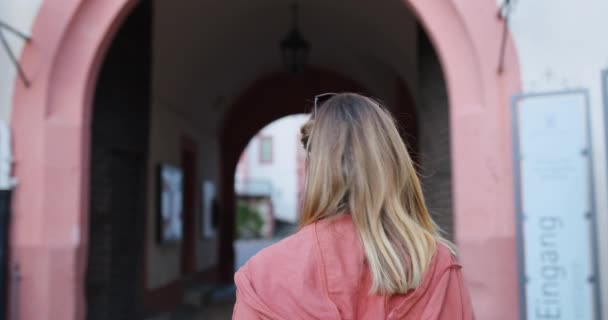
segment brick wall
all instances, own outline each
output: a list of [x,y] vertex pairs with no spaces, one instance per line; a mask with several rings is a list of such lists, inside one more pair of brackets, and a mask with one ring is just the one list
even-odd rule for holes
[[119,31],[106,57],[100,72],[95,94],[93,108],[90,178],[89,237],[86,284],[87,320],[115,320],[140,319],[142,312],[143,278],[142,269],[143,264],[145,212],[145,186],[149,117],[150,73],[150,47],[151,11],[148,4],[137,7]]
[[419,72],[418,87],[419,85],[417,114],[419,133],[419,156],[418,160],[421,166],[422,182],[428,206],[435,220],[451,239],[453,235],[452,194],[450,148],[449,113],[447,92],[440,64],[430,43],[422,31],[420,31],[418,50]]
[[95,161],[91,169],[90,232],[89,256],[86,282],[87,286],[87,319],[134,319],[140,311],[139,290],[141,283],[142,228],[138,226],[144,216],[141,204],[143,186],[140,185],[143,175],[141,168],[144,162],[138,153],[118,150],[97,145],[92,152]]

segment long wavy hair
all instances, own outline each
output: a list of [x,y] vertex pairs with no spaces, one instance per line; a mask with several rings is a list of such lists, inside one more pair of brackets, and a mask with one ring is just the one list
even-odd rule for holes
[[301,228],[322,219],[341,214],[350,214],[361,239],[372,278],[371,293],[386,294],[402,294],[420,285],[433,257],[438,242],[444,243],[452,250],[453,246],[440,235],[440,231],[428,212],[415,166],[399,133],[395,122],[390,113],[376,100],[355,93],[342,93],[333,95],[316,109],[309,120],[302,128],[302,142],[307,152],[306,169],[306,181],[300,223]]

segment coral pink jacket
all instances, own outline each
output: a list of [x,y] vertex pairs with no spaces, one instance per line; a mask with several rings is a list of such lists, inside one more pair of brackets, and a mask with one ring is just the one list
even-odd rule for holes
[[420,286],[404,295],[381,296],[369,294],[371,279],[360,240],[349,215],[344,215],[321,221],[304,228],[294,235],[260,252],[236,273],[237,301],[234,308],[233,319],[239,320],[262,319],[280,320],[313,319],[399,319],[444,320],[473,320],[474,316],[470,299],[463,280],[462,268],[444,245],[439,244],[430,266]]

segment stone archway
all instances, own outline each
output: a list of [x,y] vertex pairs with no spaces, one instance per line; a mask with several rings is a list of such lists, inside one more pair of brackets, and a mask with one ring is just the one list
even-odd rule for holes
[[[85,306],[83,284],[87,242],[87,224],[89,141],[91,99],[100,63],[117,27],[137,0],[89,1],[44,1],[35,22],[31,44],[25,47],[21,62],[32,78],[32,87],[26,88],[18,81],[15,86],[12,125],[15,135],[15,169],[19,184],[14,196],[13,208],[15,219],[11,231],[12,262],[20,264],[23,276],[18,307],[21,319],[55,319],[70,320],[83,318]],[[452,0],[408,0],[408,4],[428,32],[440,57],[448,86],[450,106],[454,192],[455,239],[459,245],[478,315],[482,319],[512,319],[518,316],[516,249],[510,133],[508,98],[519,89],[519,68],[512,40],[507,45],[505,72],[498,74],[496,68],[502,23],[496,19],[496,2],[460,2]]]
[[16,217],[11,230],[12,263],[20,265],[23,278],[20,287],[18,313],[22,319],[83,319],[85,314],[84,284],[88,238],[88,179],[91,107],[94,88],[101,62],[115,32],[137,1],[103,1],[50,2],[44,1],[32,29],[32,43],[23,50],[21,62],[31,75],[34,83],[27,89],[16,83],[13,106],[12,125],[15,136],[15,171],[20,183],[14,195],[13,211]]

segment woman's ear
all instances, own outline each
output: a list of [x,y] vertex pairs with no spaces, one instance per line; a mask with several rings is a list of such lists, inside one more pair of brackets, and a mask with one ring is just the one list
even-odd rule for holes
[[313,120],[309,120],[302,126],[300,130],[301,136],[301,141],[302,145],[306,150],[309,146],[308,145],[310,136],[312,129],[314,123]]

